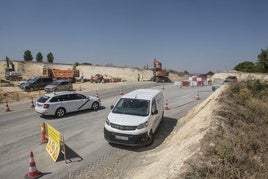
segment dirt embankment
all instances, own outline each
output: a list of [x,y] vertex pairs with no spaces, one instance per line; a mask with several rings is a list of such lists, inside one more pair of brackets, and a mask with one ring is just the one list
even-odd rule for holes
[[[121,67],[98,66],[86,65],[80,65],[76,67],[80,71],[80,76],[83,75],[84,79],[90,79],[91,75],[100,74],[104,75],[105,78],[121,78],[123,82],[122,82],[117,85],[127,85],[127,82],[136,82],[138,74],[142,75],[144,81],[150,80],[153,74],[152,70],[135,68]],[[54,64],[32,62],[14,61],[13,62],[15,65],[15,70],[22,73],[23,79],[28,79],[37,76],[43,76],[43,68],[62,69],[73,69],[73,65],[52,63]],[[0,103],[4,103],[7,101],[9,102],[25,100],[29,100],[33,97],[34,98],[40,97],[44,92],[43,90],[31,92],[24,92],[16,86],[17,81],[13,81],[13,87],[0,87]],[[89,82],[82,83],[78,82],[73,84],[75,91],[81,91],[89,89],[93,90],[97,89],[106,88],[116,85],[111,83],[101,84],[92,84]],[[6,63],[5,61],[0,61],[0,66],[3,68],[0,68],[0,79],[4,79],[5,75],[5,71]],[[182,77],[175,73],[170,73],[169,78],[172,80],[176,80],[182,78]]]
[[[177,178],[185,169],[184,162],[195,154],[199,152],[200,148],[200,141],[213,125],[213,111],[219,107],[217,103],[218,96],[225,90],[226,86],[223,86],[215,92],[208,98],[200,104],[187,113],[189,114],[179,120],[179,124],[180,128],[177,132],[172,133],[163,144],[165,146],[162,150],[157,149],[154,151],[150,151],[146,156],[142,156],[139,161],[141,161],[141,167],[129,171],[126,178],[135,178],[139,179],[146,178]],[[154,172],[147,172],[152,171]]]
[[[133,178],[137,179],[148,178],[183,178],[182,175],[196,168],[186,161],[194,160],[193,163],[203,163],[197,160],[205,160],[202,158],[197,156],[203,156],[203,150],[201,150],[205,144],[205,148],[215,148],[215,143],[209,140],[204,143],[205,136],[214,140],[215,136],[208,136],[210,132],[215,131],[225,126],[219,119],[217,112],[221,110],[222,107],[220,101],[224,99],[220,98],[227,91],[228,85],[223,85],[208,98],[190,111],[189,111],[187,115],[179,120],[179,130],[171,134],[163,144],[164,147],[155,149],[140,157],[139,161],[141,161],[140,167],[138,167],[129,171],[126,178]],[[229,73],[221,73],[216,75],[213,77],[223,79],[228,76],[232,75],[236,75],[239,81],[257,79],[268,82],[268,74],[259,74]],[[256,163],[261,163],[260,156],[254,156],[252,160]],[[204,173],[205,177],[208,171],[198,171],[196,172]],[[261,176],[264,176],[266,171],[256,171],[261,172]],[[247,172],[242,170],[241,173],[245,172],[245,176],[250,176]],[[259,167],[264,168],[266,164],[260,164]],[[250,164],[251,161],[244,161]],[[231,113],[231,111],[227,111],[227,113]],[[211,160],[208,157],[207,160]]]
[[[98,74],[102,74],[105,78],[120,78],[124,81],[133,82],[133,81],[137,81],[137,76],[138,74],[142,75],[144,80],[150,80],[153,75],[153,74],[152,70],[143,68],[118,67],[108,66],[104,66],[84,65],[78,65],[80,66],[76,66],[76,68],[80,73],[80,77],[78,77],[79,79],[82,75],[85,79],[90,79],[92,75]],[[47,63],[30,62],[18,61],[13,61],[13,62],[15,66],[15,71],[18,72],[22,73],[22,77],[25,79],[28,79],[35,76],[43,76],[43,69],[46,68],[66,70],[70,70],[74,68],[73,64]],[[4,79],[5,74],[6,62],[0,60],[0,78]],[[178,75],[174,73],[170,73],[170,76],[171,80],[175,78],[175,79],[178,78]]]

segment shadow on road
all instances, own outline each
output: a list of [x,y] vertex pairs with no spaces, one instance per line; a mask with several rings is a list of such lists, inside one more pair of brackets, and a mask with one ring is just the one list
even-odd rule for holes
[[188,102],[175,107],[176,108],[178,108],[188,105],[188,104],[196,102],[197,101],[192,100],[194,101],[190,101]]
[[85,110],[74,112],[69,113],[65,114],[62,118],[59,118],[55,116],[50,116],[40,115],[40,117],[46,120],[51,120],[62,119],[66,117],[76,116],[76,115],[89,113],[94,112],[96,112],[106,109],[104,106],[100,106],[100,107],[99,109],[95,111],[90,109],[89,110]]
[[[73,150],[67,145],[65,144],[66,160],[67,165],[69,163],[75,162],[79,162],[83,160],[83,158]],[[64,155],[61,153],[59,157],[58,161],[63,161],[64,159]]]
[[155,136],[154,141],[150,146],[140,147],[133,147],[121,145],[115,144],[109,144],[112,145],[114,147],[120,148],[121,149],[128,150],[136,152],[142,152],[150,150],[155,148],[163,143],[164,141],[170,134],[172,132],[178,121],[177,119],[168,117],[164,117],[156,132]]

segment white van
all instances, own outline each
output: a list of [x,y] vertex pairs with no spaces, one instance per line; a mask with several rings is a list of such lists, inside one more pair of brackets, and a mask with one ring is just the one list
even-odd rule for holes
[[116,103],[116,104],[111,106],[111,111],[108,116],[104,128],[104,137],[108,142],[126,145],[134,146],[138,146],[149,145],[153,142],[154,138],[154,134],[158,127],[163,117],[164,113],[164,98],[163,94],[161,90],[153,89],[138,89],[122,96]]

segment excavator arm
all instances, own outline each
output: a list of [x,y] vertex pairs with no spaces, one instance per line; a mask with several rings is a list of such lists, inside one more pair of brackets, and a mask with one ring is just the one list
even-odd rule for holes
[[156,70],[157,71],[162,71],[162,63],[160,62],[155,58],[153,62],[154,66],[154,67]]
[[[13,62],[6,56],[6,58],[7,68],[11,70],[9,71],[14,71],[15,70]],[[10,67],[11,67],[11,68],[10,69]]]

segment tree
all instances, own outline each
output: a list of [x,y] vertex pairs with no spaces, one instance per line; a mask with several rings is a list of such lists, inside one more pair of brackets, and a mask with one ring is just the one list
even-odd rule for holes
[[265,50],[261,49],[261,53],[258,55],[258,59],[256,65],[259,72],[268,73],[268,49]]
[[42,52],[38,52],[36,56],[36,61],[39,62],[43,62],[43,57],[41,53]]
[[210,70],[207,74],[206,72],[206,75],[210,75],[211,76],[215,74],[211,71]]
[[240,63],[234,67],[234,70],[244,72],[254,72],[256,71],[256,67],[254,63],[249,61],[245,61],[245,62]]
[[30,50],[26,50],[24,53],[24,61],[32,61],[33,59],[33,57]]
[[47,62],[49,63],[53,63],[54,59],[54,57],[52,53],[50,52],[47,56]]
[[73,65],[73,69],[77,69],[75,68],[81,64],[79,62],[75,62]]
[[189,73],[186,69],[184,72],[184,75],[189,75]]

